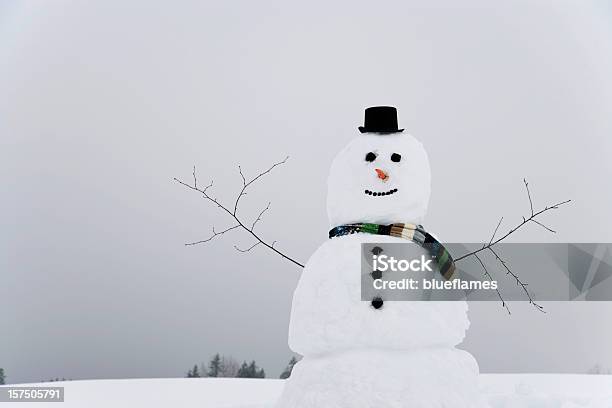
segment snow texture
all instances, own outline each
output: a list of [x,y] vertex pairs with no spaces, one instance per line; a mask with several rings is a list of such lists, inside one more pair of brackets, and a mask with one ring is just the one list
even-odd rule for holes
[[[57,386],[65,387],[65,402],[60,404],[36,402],[3,403],[1,407],[12,408],[84,408],[165,408],[169,407],[184,408],[270,408],[274,407],[283,390],[285,381],[270,379],[200,378],[193,379],[181,378],[166,379],[92,380],[29,384],[20,385]],[[479,388],[491,408],[612,408],[612,375],[540,374],[481,374],[478,378]]]

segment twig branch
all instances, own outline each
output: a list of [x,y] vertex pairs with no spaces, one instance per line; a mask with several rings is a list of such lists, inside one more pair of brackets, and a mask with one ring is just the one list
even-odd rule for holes
[[[250,229],[252,231],[257,223],[258,222],[260,221],[264,213],[270,208],[271,202],[268,202],[267,206],[260,212],[258,216],[253,222]],[[274,243],[270,244],[273,245],[273,244]]]
[[212,235],[208,238],[203,240],[187,243],[185,243],[185,246],[190,246],[208,242],[212,240],[218,236],[225,234],[225,233],[240,227],[240,225],[235,225],[233,226],[228,228],[222,231],[218,232],[216,232],[214,226],[212,228]]
[[[563,205],[570,203],[572,200],[566,200],[550,206],[547,206],[535,213],[532,208],[531,214],[528,218],[522,217],[523,221],[521,222],[498,239],[489,241],[489,243],[471,252],[465,254],[454,259],[455,263],[473,255],[479,253],[492,247],[499,243],[528,223],[533,222],[543,227],[552,232],[556,232],[536,220],[537,217],[551,210],[557,209]],[[527,188],[530,204],[532,205],[531,197],[528,188]],[[493,236],[494,237],[501,223],[501,219],[497,227]]]
[[488,250],[493,253],[496,258],[506,270],[506,274],[512,276],[515,280],[516,284],[520,286],[528,298],[530,304],[534,305],[536,309],[544,313],[546,313],[543,307],[539,304],[534,301],[532,297],[527,288],[528,284],[521,281],[519,277],[513,272],[511,270],[507,265],[505,261],[501,258],[493,248],[489,247]]
[[195,165],[193,171],[193,185],[185,182],[177,178],[173,178],[174,181],[187,188],[201,194],[203,198],[211,202],[230,216],[236,224],[223,231],[217,232],[213,229],[213,235],[207,239],[187,244],[185,245],[194,245],[211,241],[214,238],[236,228],[240,228],[249,233],[257,242],[249,248],[244,250],[234,246],[239,252],[248,252],[256,246],[261,244],[297,266],[304,267],[304,265],[293,258],[287,255],[275,248],[276,240],[270,244],[263,240],[259,235],[254,232],[254,228],[261,219],[263,215],[269,208],[270,204],[260,212],[258,216],[250,225],[238,217],[237,213],[240,200],[246,193],[246,189],[256,181],[265,175],[269,173],[276,167],[288,161],[289,155],[285,159],[274,164],[266,170],[260,173],[248,181],[239,165],[239,170],[242,180],[242,187],[238,196],[234,202],[233,208],[227,207],[215,198],[210,195],[208,191],[213,185],[212,181],[203,189],[198,187],[197,182],[197,178]]
[[246,249],[240,249],[238,246],[234,245],[234,247],[237,251],[242,252],[248,252],[252,250],[254,248],[260,244],[262,243],[258,241],[258,242],[255,243],[250,247]]
[[[484,270],[484,276],[488,278],[489,281],[493,282],[493,278],[492,277],[481,258],[476,254],[474,254],[474,255]],[[507,311],[510,316],[511,312],[508,306],[503,298],[499,289],[495,289],[499,298],[502,303],[502,307],[504,307]]]
[[[532,222],[542,227],[550,232],[555,233],[555,231],[536,219],[539,216],[551,210],[556,209],[563,205],[568,204],[572,200],[566,200],[550,206],[546,206],[539,211],[535,211],[531,194],[527,180],[523,179],[530,207],[530,213],[529,217],[522,216],[522,221],[499,238],[495,239],[498,231],[503,220],[503,216],[499,221],[488,243],[477,249],[467,253],[454,259],[454,262],[458,262],[471,256],[475,256],[485,271],[485,276],[491,280],[492,278],[483,261],[478,255],[480,252],[487,250],[494,254],[496,258],[506,270],[506,274],[512,276],[516,282],[523,290],[527,296],[530,303],[536,307],[540,312],[545,312],[542,306],[536,303],[527,289],[527,284],[522,281],[514,272],[512,272],[506,263],[497,253],[493,248],[497,244],[501,242],[527,224]],[[510,312],[498,290],[498,295],[502,301],[502,305]]]
[[243,186],[238,196],[235,201],[233,212],[234,217],[237,211],[239,202],[242,196],[246,195],[245,191],[250,185],[263,176],[269,173],[276,167],[283,164],[288,160],[289,156],[287,156],[281,161],[273,164],[271,167],[255,176],[254,178],[247,182],[245,177],[242,171],[241,166],[238,166],[240,175],[242,176]]
[[531,222],[533,222],[547,230],[552,233],[556,233],[556,231],[552,229],[540,222],[534,219],[531,219]]
[[488,244],[490,245],[495,237],[500,226],[503,220],[503,217],[501,217],[499,222],[498,223]]
[[523,180],[527,193],[530,205],[531,215],[532,217],[534,214],[533,203],[528,185],[528,183],[526,179],[524,178]]

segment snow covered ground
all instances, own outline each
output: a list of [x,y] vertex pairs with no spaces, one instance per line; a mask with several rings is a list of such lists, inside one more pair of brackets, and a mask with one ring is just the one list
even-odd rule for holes
[[[190,407],[205,408],[271,408],[282,391],[284,380],[238,379],[219,378],[179,379],[143,379],[75,381],[34,384],[29,385],[54,386],[65,386],[65,400],[64,404],[50,403],[0,403],[0,408],[8,408],[14,406],[18,408],[42,408],[46,406],[68,408],[124,408],[144,407],[151,408],[171,407],[176,408]],[[482,374],[480,378],[480,385],[492,408],[576,408],[581,407],[612,408],[612,375],[532,374]]]

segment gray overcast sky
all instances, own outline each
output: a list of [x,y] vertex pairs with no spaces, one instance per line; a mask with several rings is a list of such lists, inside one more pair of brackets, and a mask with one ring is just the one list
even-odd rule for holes
[[[537,206],[572,197],[574,204],[546,218],[560,232],[554,236],[536,228],[517,235],[515,241],[612,242],[611,138],[612,80],[612,11],[606,2],[515,1],[491,3],[487,1],[432,1],[334,2],[314,0],[300,5],[277,2],[37,1],[0,3],[0,362],[13,382],[36,381],[52,377],[89,378],[177,376],[217,351],[241,359],[255,359],[275,377],[290,357],[286,336],[292,292],[300,269],[262,250],[239,255],[232,244],[250,245],[248,238],[237,232],[205,246],[185,248],[183,242],[207,237],[213,224],[219,228],[230,224],[218,210],[171,182],[173,176],[188,178],[195,163],[202,181],[214,179],[217,197],[229,201],[239,188],[238,162],[249,175],[290,154],[291,161],[258,184],[244,200],[243,215],[254,216],[270,199],[273,205],[260,226],[260,233],[303,262],[326,239],[325,184],[329,165],[335,153],[355,135],[366,105],[391,104],[399,108],[400,125],[423,141],[429,153],[433,175],[433,193],[426,227],[447,242],[487,240],[500,215],[506,216],[507,228],[527,210],[521,178],[529,178]],[[510,319],[497,304],[471,305],[472,327],[463,346],[476,356],[483,371],[585,371],[597,362],[612,367],[612,304],[549,304],[546,316],[517,303]]]

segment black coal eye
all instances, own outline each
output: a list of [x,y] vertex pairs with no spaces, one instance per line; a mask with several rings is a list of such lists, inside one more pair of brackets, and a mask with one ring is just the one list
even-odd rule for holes
[[391,156],[391,160],[394,162],[400,162],[401,160],[401,155],[397,153],[393,153]]
[[370,152],[366,154],[365,159],[365,160],[369,162],[373,162],[376,158],[377,157],[375,153],[371,152]]

